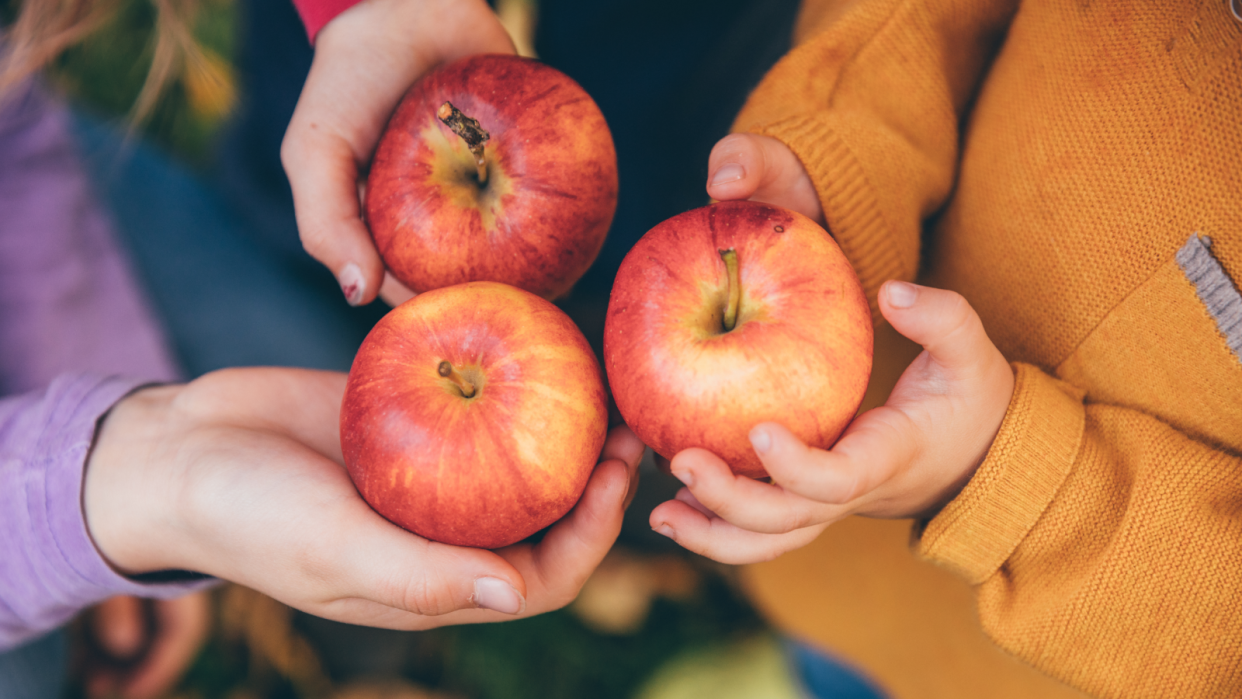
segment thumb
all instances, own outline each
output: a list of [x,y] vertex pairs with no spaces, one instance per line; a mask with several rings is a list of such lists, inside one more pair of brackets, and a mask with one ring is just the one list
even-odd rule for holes
[[750,199],[796,211],[823,225],[824,221],[822,208],[812,182],[801,162],[788,146],[772,137],[753,134],[741,133],[726,136],[715,145],[709,157],[707,193],[713,198],[721,201]]
[[355,538],[355,543],[366,541],[366,546],[353,545],[342,560],[346,563],[338,569],[349,571],[348,595],[370,600],[389,607],[425,616],[436,616],[458,610],[480,608],[516,615],[525,609],[526,584],[516,568],[496,553],[481,549],[454,546],[424,539],[385,522],[376,522],[373,534]]
[[881,313],[898,332],[922,346],[936,363],[950,369],[967,369],[976,367],[999,353],[987,336],[979,316],[964,298],[955,292],[927,287],[900,281],[888,281],[880,289],[879,300]]

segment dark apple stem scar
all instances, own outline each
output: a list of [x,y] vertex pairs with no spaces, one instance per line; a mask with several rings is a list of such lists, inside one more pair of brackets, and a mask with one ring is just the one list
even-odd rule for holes
[[484,145],[491,135],[482,128],[480,122],[464,114],[447,100],[438,108],[437,117],[456,134],[464,140],[476,161],[479,184],[486,184],[488,174],[484,152]]
[[437,371],[440,376],[449,379],[461,392],[464,398],[470,398],[475,394],[476,390],[475,386],[468,382],[457,372],[449,361],[445,360],[439,363]]
[[728,283],[727,302],[724,313],[723,323],[725,332],[729,332],[735,327],[741,294],[738,262],[736,250],[732,248],[718,251],[726,266]]

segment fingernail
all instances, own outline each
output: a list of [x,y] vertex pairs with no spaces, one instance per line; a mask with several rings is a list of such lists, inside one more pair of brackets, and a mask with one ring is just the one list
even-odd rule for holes
[[672,475],[680,481],[687,487],[692,488],[694,484],[694,480],[693,473],[687,470],[679,471],[672,471]]
[[740,164],[734,163],[728,163],[719,168],[715,173],[711,181],[710,185],[718,185],[727,183],[737,181],[745,177],[745,170]]
[[357,306],[361,303],[365,290],[366,284],[360,267],[355,263],[351,262],[344,266],[338,276],[338,282],[347,301],[352,306]]
[[750,433],[749,437],[753,447],[758,454],[764,454],[768,452],[772,445],[772,441],[770,433],[766,429],[760,428],[755,428]]
[[508,583],[500,579],[488,577],[475,580],[473,600],[477,607],[512,615],[520,614],[524,610],[526,602],[522,596]]
[[895,281],[891,281],[886,286],[886,292],[889,305],[895,308],[910,308],[915,302],[918,295],[918,290],[916,286],[905,282]]
[[654,531],[671,539],[675,539],[675,532],[668,524],[661,524],[658,526],[653,528]]

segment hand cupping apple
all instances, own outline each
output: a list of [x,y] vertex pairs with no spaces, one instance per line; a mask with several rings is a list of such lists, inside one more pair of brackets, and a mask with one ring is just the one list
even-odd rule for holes
[[590,266],[600,250],[615,211],[618,188],[615,150],[605,118],[589,95],[569,77],[537,61],[508,55],[488,54],[468,57],[430,72],[413,85],[392,116],[376,150],[367,182],[365,205],[367,223],[384,263],[396,278],[416,293],[469,281],[496,281],[514,285],[551,300],[565,294]]
[[724,459],[737,474],[759,478],[767,475],[747,436],[752,428],[765,420],[783,423],[807,444],[826,448],[834,442],[854,416],[866,390],[872,361],[872,326],[867,302],[854,270],[827,232],[801,214],[756,202],[727,202],[689,211],[657,225],[638,242],[624,260],[615,280],[607,313],[604,341],[605,364],[616,405],[635,435],[666,459],[689,447],[703,447]]

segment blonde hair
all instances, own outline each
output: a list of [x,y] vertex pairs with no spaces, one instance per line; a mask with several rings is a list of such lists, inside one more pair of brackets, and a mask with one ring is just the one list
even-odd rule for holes
[[[51,64],[65,51],[79,43],[101,27],[116,13],[122,0],[24,0],[16,19],[2,39],[3,54],[0,58],[0,96],[27,78]],[[152,63],[131,111],[131,121],[137,123],[150,116],[165,88],[183,66],[196,75],[216,69],[213,59],[196,41],[191,30],[198,9],[197,0],[149,0],[156,9]]]

